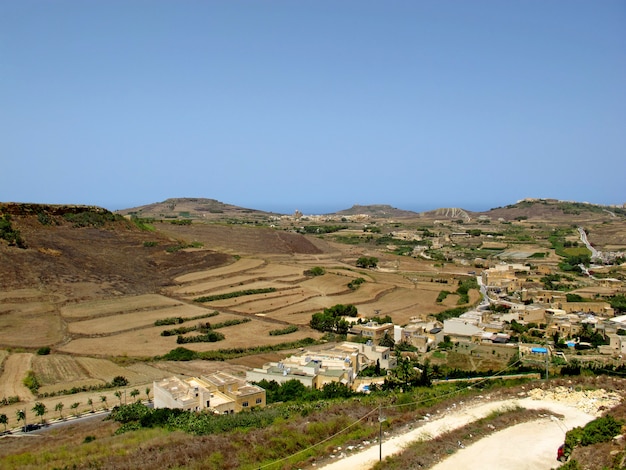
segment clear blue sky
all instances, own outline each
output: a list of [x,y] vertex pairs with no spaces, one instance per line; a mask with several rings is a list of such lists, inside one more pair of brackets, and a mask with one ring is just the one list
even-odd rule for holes
[[113,209],[127,208],[175,197],[206,197],[246,207],[284,212],[329,212],[360,204],[389,204],[402,209],[422,210],[451,206],[482,211],[527,197],[545,197],[605,204],[626,203],[626,0],[429,0],[280,0],[221,1],[153,0],[8,0],[0,2],[0,201],[94,204]]

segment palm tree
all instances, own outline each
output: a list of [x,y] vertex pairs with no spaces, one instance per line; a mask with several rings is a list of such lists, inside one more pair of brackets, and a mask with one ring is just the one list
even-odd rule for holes
[[58,411],[59,413],[59,418],[63,420],[62,411],[64,407],[64,406],[63,402],[60,402],[55,405],[55,411]]
[[36,416],[41,417],[41,421],[42,425],[44,423],[44,419],[43,417],[47,411],[46,405],[40,402],[36,402],[32,409],[35,412]]
[[4,430],[6,433],[8,421],[8,418],[6,414],[0,414],[0,424],[3,424],[4,426]]
[[118,398],[120,402],[120,407],[122,403],[122,399],[121,401],[122,394],[121,391],[118,390],[114,392],[114,395]]
[[91,413],[94,413],[94,410],[93,401],[90,397],[87,402],[87,403],[91,408]]
[[101,395],[100,398],[101,402],[104,403],[105,409],[109,410],[108,409],[107,398],[105,395]]
[[145,391],[147,398],[148,402],[150,402],[150,391],[151,391],[150,387],[147,387],[145,390]]
[[74,410],[74,415],[77,416],[79,415],[79,412],[78,414],[77,409],[80,404],[79,402],[75,402],[71,405],[71,409]]
[[26,424],[26,415],[25,410],[21,409],[16,411],[16,415],[18,423],[18,425],[20,421],[23,421],[24,425],[25,428]]
[[139,395],[140,393],[138,389],[133,389],[130,393],[130,394],[133,399]]

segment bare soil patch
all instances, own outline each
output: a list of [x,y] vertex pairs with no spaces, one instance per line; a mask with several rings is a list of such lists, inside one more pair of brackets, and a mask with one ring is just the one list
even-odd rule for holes
[[1,308],[4,312],[0,314],[0,346],[9,347],[16,347],[25,346],[35,348],[56,344],[63,339],[63,328],[60,316],[56,312],[53,306],[36,302],[37,303],[3,304]]
[[9,355],[3,363],[2,375],[0,377],[0,397],[12,397],[17,396],[24,400],[32,400],[33,396],[30,390],[23,385],[22,381],[25,376],[27,371],[31,369],[31,363],[33,355],[29,353],[15,353]]

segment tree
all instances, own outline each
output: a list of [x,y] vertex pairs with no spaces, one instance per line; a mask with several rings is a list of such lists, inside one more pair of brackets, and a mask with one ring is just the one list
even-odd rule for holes
[[359,267],[366,268],[377,267],[378,259],[379,258],[373,257],[365,257],[365,256],[357,259],[356,266]]
[[22,420],[25,428],[26,425],[26,415],[25,410],[21,409],[16,411],[16,417],[19,425],[20,420],[21,422]]
[[145,392],[147,397],[148,403],[150,400],[150,391],[151,391],[150,387],[146,387]]
[[327,308],[322,312],[313,314],[309,325],[313,328],[323,332],[334,332],[338,334],[347,334],[350,326],[348,322],[343,317],[347,316],[354,317],[358,314],[357,308],[353,304],[346,305],[338,304],[332,307]]
[[388,336],[388,332],[385,332],[382,338],[380,339],[379,344],[380,346],[392,348],[394,347],[395,343],[394,339],[389,334]]
[[107,398],[105,395],[101,395],[103,396],[100,396],[100,400],[104,405],[105,409],[108,409]]
[[32,411],[34,411],[36,416],[41,417],[41,423],[43,424],[44,420],[43,417],[47,411],[47,410],[46,406],[42,403],[40,402],[36,402],[32,409]]
[[140,393],[138,389],[133,389],[130,393],[130,395],[134,400],[136,396],[137,397]]
[[79,412],[78,414],[77,409],[80,404],[79,402],[75,402],[69,407],[74,411],[74,415],[77,416],[79,415]]
[[3,424],[4,426],[4,430],[6,433],[8,421],[8,418],[6,414],[0,414],[0,424]]
[[127,385],[128,385],[128,381],[125,377],[120,375],[115,377],[114,378],[111,383],[112,383],[113,387],[123,387]]
[[87,403],[91,408],[91,413],[94,413],[94,410],[93,401],[90,397],[87,402]]
[[63,407],[64,409],[64,404],[61,402],[60,402],[55,405],[55,411],[58,411],[59,413],[59,418],[62,419],[63,419],[62,413]]
[[122,399],[121,401],[122,394],[121,391],[118,390],[114,392],[114,395],[118,398],[120,402],[120,407],[122,403]]

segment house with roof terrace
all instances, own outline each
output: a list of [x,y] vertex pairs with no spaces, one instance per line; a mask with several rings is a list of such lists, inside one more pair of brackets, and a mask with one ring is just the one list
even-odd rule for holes
[[154,408],[177,408],[189,411],[199,411],[208,410],[217,414],[230,414],[254,407],[262,407],[266,406],[265,390],[244,380],[226,373],[219,372],[215,374],[199,377],[195,377],[184,379],[174,376],[153,382]]
[[381,368],[389,369],[396,366],[396,358],[391,353],[390,348],[368,344],[345,342],[320,351],[304,351],[299,354],[291,356],[279,362],[272,362],[264,364],[261,368],[255,368],[246,372],[246,380],[253,382],[260,382],[261,380],[274,381],[281,384],[294,379],[300,381],[303,385],[314,388],[320,388],[331,382],[338,382],[351,387],[354,380],[363,369],[378,362]]

